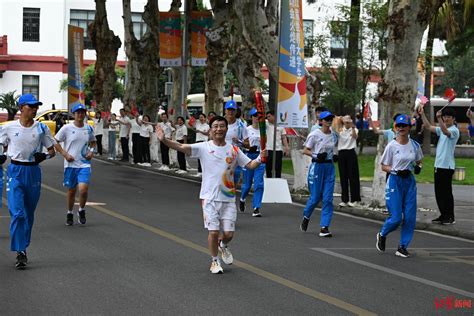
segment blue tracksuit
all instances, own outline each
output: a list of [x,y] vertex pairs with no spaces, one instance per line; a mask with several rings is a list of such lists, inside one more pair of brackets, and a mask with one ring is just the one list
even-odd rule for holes
[[[242,186],[241,200],[245,200],[251,188],[253,182],[254,189],[254,193],[252,201],[252,208],[261,208],[262,201],[264,189],[264,182],[265,164],[262,163],[258,168],[254,169],[249,169],[243,168],[243,176],[244,180]],[[252,160],[257,158],[261,153],[247,153],[247,156]]]
[[322,200],[322,209],[320,221],[320,227],[329,227],[330,225],[333,213],[333,196],[335,181],[335,169],[332,162],[322,163],[313,162],[310,166],[308,173],[308,187],[310,192],[310,196],[304,209],[304,217],[309,219],[318,203]]
[[416,182],[412,173],[407,179],[391,174],[390,173],[386,186],[386,205],[391,217],[386,219],[381,231],[381,235],[385,237],[391,232],[397,229],[398,226],[402,223],[400,243],[401,247],[407,248],[413,236],[416,223],[416,212],[417,208],[416,197],[417,193]]
[[7,190],[8,205],[11,217],[10,229],[11,243],[11,251],[24,251],[30,245],[31,235],[34,219],[34,212],[40,197],[41,183],[41,171],[38,165],[29,166],[9,164],[7,172]]

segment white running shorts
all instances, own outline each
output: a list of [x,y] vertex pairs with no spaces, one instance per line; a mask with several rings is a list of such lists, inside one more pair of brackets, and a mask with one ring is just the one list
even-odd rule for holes
[[202,203],[203,212],[204,226],[206,228],[210,231],[217,231],[222,230],[226,232],[235,231],[235,224],[237,216],[237,211],[235,202],[231,202],[209,201],[203,200]]

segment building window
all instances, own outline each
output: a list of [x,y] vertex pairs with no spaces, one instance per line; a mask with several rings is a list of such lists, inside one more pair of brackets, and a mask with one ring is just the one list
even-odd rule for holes
[[23,41],[28,42],[39,42],[40,36],[39,32],[40,30],[40,8],[23,8]]
[[33,75],[23,75],[22,78],[22,94],[32,93],[39,101],[39,76]]
[[95,11],[91,10],[75,10],[71,9],[70,14],[70,24],[76,26],[80,27],[84,29],[84,49],[93,49],[92,41],[91,40],[88,34],[88,25],[94,21],[95,15]]
[[147,30],[147,24],[144,22],[143,17],[143,13],[132,13],[131,17],[133,28],[134,35],[137,39],[141,39],[146,32]]
[[314,20],[303,20],[304,45],[304,57],[313,57],[314,55]]
[[348,46],[348,40],[349,26],[348,22],[340,21],[332,21],[330,25],[331,31],[330,54],[330,58],[337,58],[341,59],[346,57],[347,50]]

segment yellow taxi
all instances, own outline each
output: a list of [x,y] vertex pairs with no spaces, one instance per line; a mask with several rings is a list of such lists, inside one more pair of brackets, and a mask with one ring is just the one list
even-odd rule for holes
[[[51,132],[51,135],[54,136],[60,128],[64,125],[69,123],[69,122],[74,120],[73,114],[66,109],[52,109],[39,112],[35,118],[35,120],[43,123],[48,126]],[[94,123],[91,118],[95,116],[95,112],[87,112],[88,118],[89,118],[87,122],[90,126],[94,127]],[[0,126],[8,123],[12,121],[6,121],[1,123],[0,122]]]

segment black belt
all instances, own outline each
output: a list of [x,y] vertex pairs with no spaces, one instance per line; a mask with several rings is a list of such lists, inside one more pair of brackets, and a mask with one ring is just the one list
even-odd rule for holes
[[312,158],[312,162],[315,163],[333,163],[333,160],[329,160],[319,161],[315,158]]
[[11,160],[11,163],[15,165],[34,166],[39,164],[36,162],[27,162],[21,161]]

